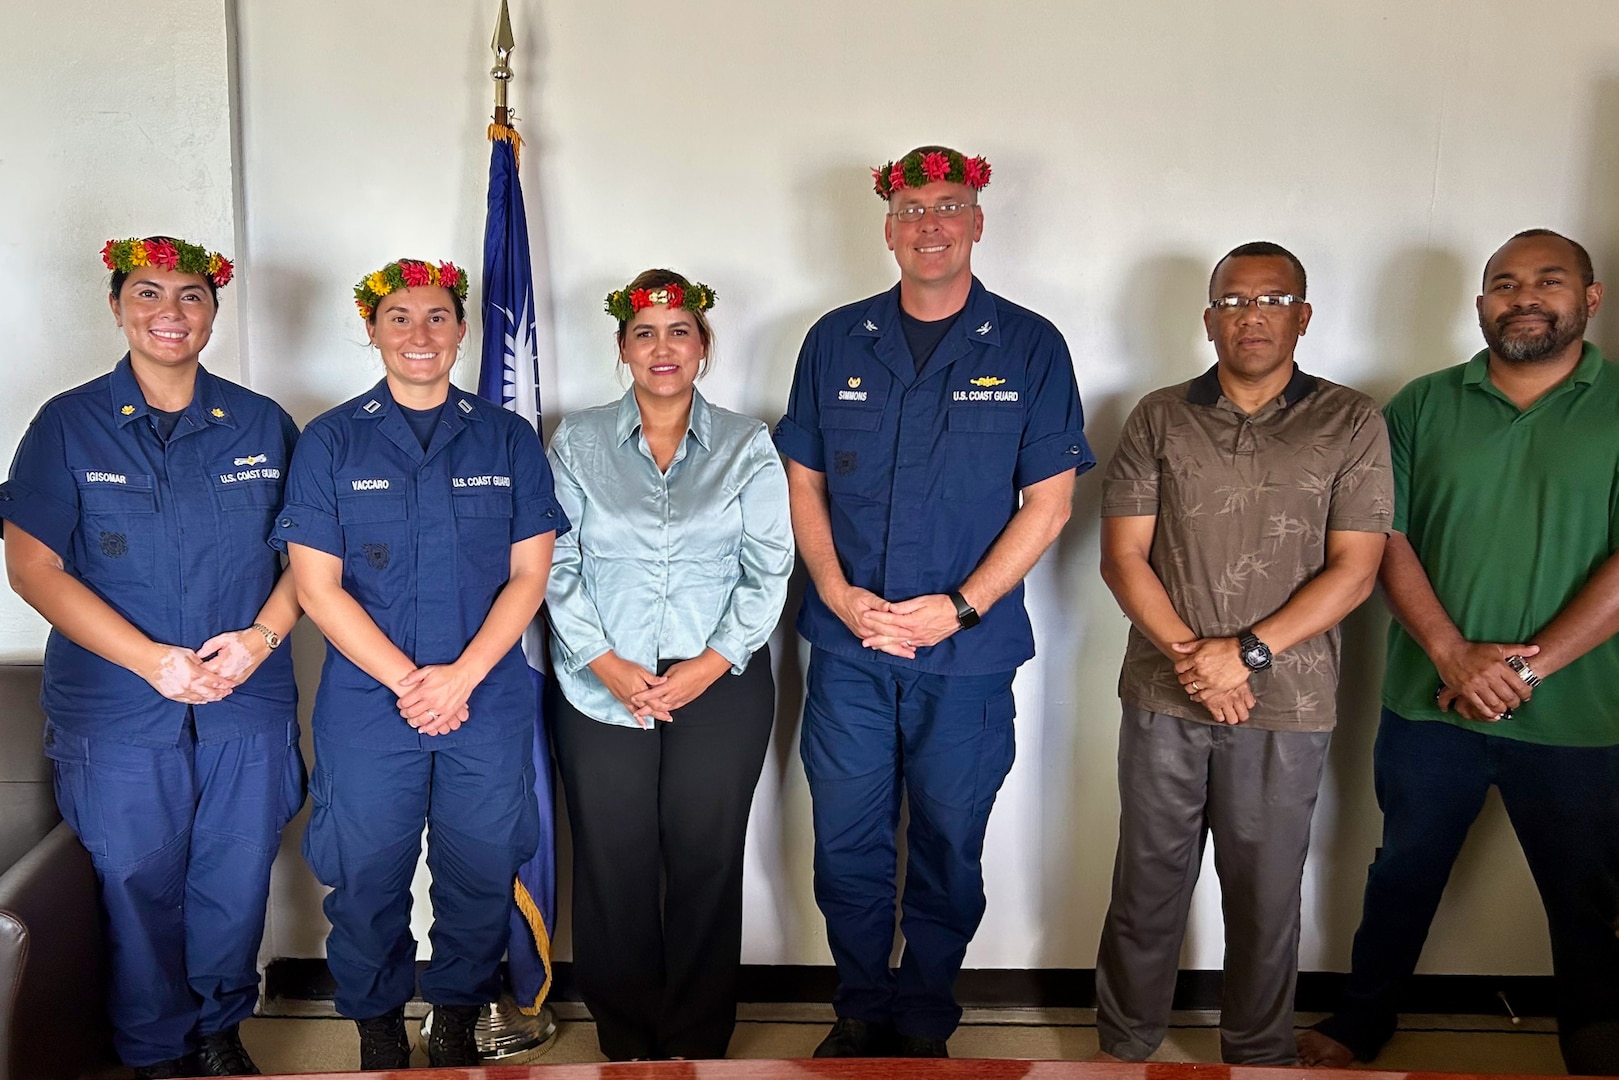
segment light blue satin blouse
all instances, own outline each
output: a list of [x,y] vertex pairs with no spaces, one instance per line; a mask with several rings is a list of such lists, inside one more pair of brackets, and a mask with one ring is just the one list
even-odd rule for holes
[[568,701],[583,714],[614,725],[639,726],[586,665],[609,651],[655,672],[659,660],[692,659],[710,646],[732,663],[731,674],[741,674],[753,653],[766,643],[781,613],[794,556],[785,472],[763,422],[711,405],[695,390],[688,429],[666,473],[659,471],[642,434],[640,412],[632,389],[617,402],[569,415],[555,433],[549,451],[557,497],[574,529],[557,539],[547,598],[553,673]]

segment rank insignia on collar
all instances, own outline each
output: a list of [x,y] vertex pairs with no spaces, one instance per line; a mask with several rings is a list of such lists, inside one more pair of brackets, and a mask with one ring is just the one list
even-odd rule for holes
[[857,388],[861,385],[861,377],[849,377],[846,384],[852,389]]
[[869,319],[864,322],[864,329],[870,332],[875,332],[880,328]]
[[221,408],[216,407],[210,410],[210,415],[217,419],[223,419],[226,414]]
[[1006,380],[995,377],[985,376],[969,380],[972,385],[983,387],[991,387],[1003,385]]
[[461,411],[466,414],[471,414],[473,411],[473,406],[465,399],[460,399],[458,402],[458,406]]
[[373,414],[382,407],[379,401],[372,399],[362,407],[363,411],[369,414]]
[[980,336],[988,334],[991,331],[992,327],[990,322],[987,321],[980,326],[974,332]]
[[125,404],[120,410],[121,414],[127,416],[132,415],[136,410],[135,406],[131,404]]

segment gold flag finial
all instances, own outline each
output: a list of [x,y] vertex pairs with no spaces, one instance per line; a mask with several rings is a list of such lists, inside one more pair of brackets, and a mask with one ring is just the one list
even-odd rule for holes
[[502,127],[508,126],[507,86],[513,75],[508,63],[509,57],[516,46],[510,20],[507,0],[502,0],[497,24],[491,46],[496,56],[496,63],[490,74],[495,81],[495,123]]

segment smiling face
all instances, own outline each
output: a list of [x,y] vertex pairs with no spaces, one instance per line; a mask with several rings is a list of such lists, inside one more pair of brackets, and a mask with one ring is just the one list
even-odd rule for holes
[[[901,188],[893,193],[885,223],[885,239],[899,266],[902,278],[912,284],[929,287],[947,287],[971,275],[970,260],[973,245],[982,237],[983,213],[973,189],[964,184],[940,181],[917,188]],[[907,223],[895,217],[894,213],[912,207],[928,207],[928,211],[919,222]],[[940,218],[930,208],[952,205],[969,205],[967,210],[951,218]]]
[[1569,350],[1580,346],[1588,320],[1601,302],[1601,285],[1585,286],[1574,246],[1561,237],[1536,235],[1513,239],[1496,252],[1485,268],[1484,292],[1476,301],[1481,331],[1492,354],[1508,364],[1531,364],[1566,359]]
[[117,295],[108,299],[115,319],[127,337],[133,364],[171,368],[194,363],[210,338],[217,308],[207,284],[200,275],[147,266],[134,269],[122,284]]
[[641,399],[675,399],[689,396],[707,353],[707,346],[696,316],[688,309],[655,304],[638,311],[624,326],[619,356],[629,370],[637,397]]
[[404,388],[429,389],[441,383],[447,387],[450,371],[456,361],[457,349],[466,332],[466,323],[458,319],[451,291],[441,285],[397,289],[382,298],[367,328],[371,341],[379,350],[396,398]]
[[[1210,341],[1214,343],[1220,366],[1248,380],[1261,381],[1291,363],[1298,338],[1305,333],[1312,312],[1308,303],[1299,302],[1286,307],[1263,308],[1256,303],[1233,309],[1204,309],[1204,323]],[[1296,270],[1285,256],[1232,256],[1220,264],[1211,283],[1211,299],[1233,295],[1249,299],[1262,295],[1296,294],[1302,290]]]

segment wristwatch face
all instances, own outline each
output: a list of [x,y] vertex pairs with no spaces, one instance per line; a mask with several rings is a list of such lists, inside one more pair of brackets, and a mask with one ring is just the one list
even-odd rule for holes
[[1272,657],[1269,648],[1255,638],[1250,637],[1247,642],[1242,644],[1240,655],[1242,662],[1251,670],[1257,671],[1262,670],[1271,665]]

